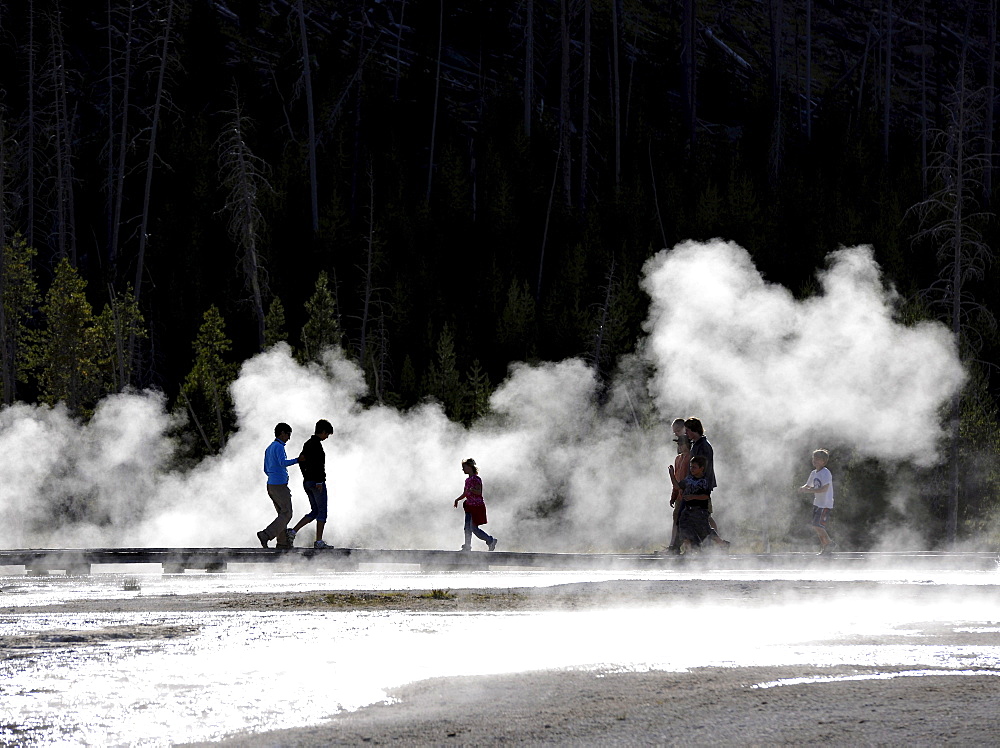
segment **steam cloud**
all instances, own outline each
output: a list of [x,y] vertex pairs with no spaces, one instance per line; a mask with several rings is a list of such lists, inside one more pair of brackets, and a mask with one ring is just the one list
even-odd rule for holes
[[[287,451],[295,456],[318,418],[330,419],[336,429],[325,446],[332,508],[326,538],[338,547],[459,548],[464,515],[451,503],[462,491],[461,459],[473,455],[481,467],[490,519],[487,529],[501,539],[501,550],[606,550],[663,546],[669,533],[667,465],[674,459],[669,424],[675,416],[698,415],[715,447],[719,480],[714,509],[725,534],[760,530],[789,502],[804,501],[789,490],[809,471],[808,454],[816,446],[860,445],[875,458],[926,465],[935,462],[937,410],[964,381],[954,341],[944,326],[930,322],[907,327],[894,320],[895,293],[885,287],[868,247],[837,250],[818,276],[820,293],[803,301],[763,279],[744,250],[731,242],[684,243],[647,261],[643,286],[653,300],[637,354],[627,358],[603,404],[590,369],[578,359],[532,366],[517,363],[491,398],[492,413],[468,429],[449,421],[436,403],[404,411],[358,405],[366,387],[360,370],[338,351],[328,351],[322,364],[297,364],[284,344],[246,361],[233,388],[239,427],[222,453],[184,472],[173,468],[172,418],[160,393],[129,393],[107,397],[87,425],[70,418],[64,408],[17,404],[0,410],[0,511],[7,547],[255,546],[255,533],[274,517],[262,470],[263,453],[279,420],[295,429]],[[290,470],[296,520],[309,508],[296,466]]]

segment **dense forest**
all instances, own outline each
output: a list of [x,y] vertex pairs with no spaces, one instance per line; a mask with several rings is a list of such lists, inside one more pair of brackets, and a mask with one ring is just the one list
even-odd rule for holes
[[[684,240],[720,237],[745,247],[764,276],[803,297],[815,292],[815,271],[837,247],[867,244],[904,301],[899,313],[911,321],[937,317],[955,332],[972,378],[941,421],[979,448],[997,451],[997,345],[995,136],[997,0],[520,0],[510,3],[393,0],[0,0],[0,332],[3,402],[62,402],[84,419],[103,395],[130,387],[161,389],[188,418],[193,456],[220,450],[234,424],[225,392],[241,361],[284,339],[304,361],[337,344],[364,368],[372,400],[406,408],[433,396],[459,422],[477,419],[511,362],[583,357],[605,379],[641,336],[648,302],[639,285],[642,266],[655,252]],[[998,501],[1000,478],[992,467],[959,504],[954,494],[938,510],[950,538]]]

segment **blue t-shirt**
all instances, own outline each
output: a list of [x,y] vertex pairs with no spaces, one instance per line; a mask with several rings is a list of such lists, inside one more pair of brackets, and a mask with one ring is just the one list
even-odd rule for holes
[[263,470],[268,476],[267,485],[277,485],[286,484],[290,481],[286,466],[297,463],[297,458],[288,459],[285,450],[285,443],[276,438],[265,450]]

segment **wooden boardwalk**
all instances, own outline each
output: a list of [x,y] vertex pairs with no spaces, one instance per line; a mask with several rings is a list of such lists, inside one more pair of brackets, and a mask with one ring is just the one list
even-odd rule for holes
[[841,568],[1000,571],[1000,555],[993,552],[948,553],[923,551],[886,553],[868,552],[837,552],[821,558],[813,552],[769,554],[722,554],[711,549],[691,557],[650,553],[550,553],[423,550],[334,548],[324,549],[300,548],[285,549],[263,548],[114,548],[110,549],[40,549],[0,550],[0,566],[23,566],[28,575],[38,575],[62,570],[69,575],[91,574],[94,566],[112,564],[161,564],[164,573],[183,573],[186,569],[226,572],[231,564],[267,564],[300,569],[356,571],[360,565],[393,564],[419,565],[422,570],[485,570],[498,567],[539,569],[642,570],[681,570],[686,567],[738,570],[799,569],[831,564]]

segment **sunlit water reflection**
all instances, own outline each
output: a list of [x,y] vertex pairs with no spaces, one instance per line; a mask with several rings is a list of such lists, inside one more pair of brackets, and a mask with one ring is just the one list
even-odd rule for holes
[[[498,673],[557,668],[680,671],[704,666],[841,665],[900,667],[918,673],[933,668],[965,673],[1000,670],[1000,647],[980,645],[943,646],[930,632],[996,633],[1000,625],[1000,599],[988,598],[956,605],[929,606],[870,593],[846,600],[785,602],[781,607],[743,606],[731,598],[649,608],[499,613],[421,613],[394,611],[226,612],[192,613],[7,614],[0,619],[0,637],[7,641],[35,638],[0,660],[0,741],[19,744],[158,745],[215,738],[242,730],[265,730],[318,723],[338,712],[385,700],[387,688],[431,677]],[[375,571],[357,574],[140,574],[141,593],[123,591],[122,574],[100,574],[79,578],[0,578],[4,603],[37,605],[78,599],[239,591],[302,591],[340,589],[506,588],[613,579],[672,579],[672,573],[497,572],[430,574]],[[119,631],[119,627],[155,632],[152,638],[124,638],[52,648],[44,646],[66,633]],[[908,580],[876,580],[979,585],[997,582],[996,574],[923,574]],[[671,634],[683,620],[692,621],[709,647],[677,646]],[[156,637],[156,627],[196,626],[191,636]],[[804,578],[802,572],[787,575],[752,574],[752,578]],[[744,578],[735,573],[705,573],[705,578]],[[472,636],[484,646],[471,657],[468,644]]]

